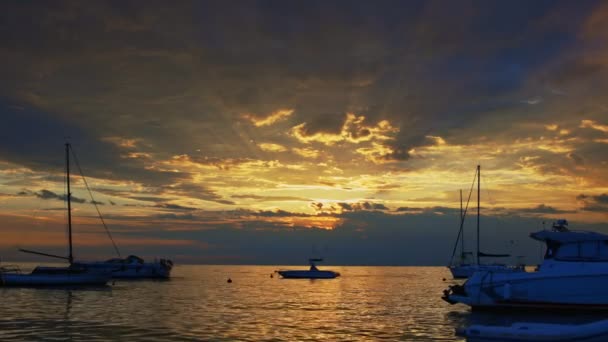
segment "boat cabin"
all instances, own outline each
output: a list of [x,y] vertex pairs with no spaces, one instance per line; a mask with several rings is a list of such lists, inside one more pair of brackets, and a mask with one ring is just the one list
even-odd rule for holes
[[579,231],[567,231],[563,232],[557,231],[542,231],[530,234],[530,237],[539,241],[545,242],[547,247],[544,258],[545,260],[568,261],[608,261],[608,235],[593,232]]

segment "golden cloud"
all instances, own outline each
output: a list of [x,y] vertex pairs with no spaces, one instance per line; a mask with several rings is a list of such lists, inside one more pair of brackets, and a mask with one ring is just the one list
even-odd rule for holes
[[257,145],[264,151],[269,152],[282,152],[287,151],[287,148],[279,144],[269,143],[261,143]]
[[126,138],[114,136],[110,136],[112,137],[105,137],[100,140],[105,141],[113,144],[117,146],[122,148],[131,149],[136,148],[137,144],[141,142],[141,139],[133,138]]
[[583,128],[590,128],[606,133],[608,133],[608,125],[605,125],[599,124],[593,120],[582,120],[580,126],[578,127]]
[[305,158],[316,158],[320,155],[320,151],[317,150],[312,148],[306,147],[304,148],[293,148],[292,151],[301,156]]
[[264,117],[260,117],[252,114],[243,114],[242,117],[252,122],[256,127],[267,126],[271,125],[279,121],[284,120],[293,114],[294,110],[292,109],[280,109]]
[[343,124],[339,133],[316,132],[311,134],[308,130],[305,122],[293,127],[290,132],[292,136],[302,143],[320,142],[328,146],[334,145],[339,142],[348,142],[357,144],[374,140],[392,140],[399,129],[392,126],[389,121],[385,120],[380,121],[374,126],[369,126],[364,124],[365,116],[358,116],[352,113],[347,113]]

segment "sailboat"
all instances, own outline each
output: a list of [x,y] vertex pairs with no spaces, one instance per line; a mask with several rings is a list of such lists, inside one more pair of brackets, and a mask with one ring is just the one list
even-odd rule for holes
[[152,262],[146,262],[140,257],[133,255],[123,258],[103,218],[86,180],[74,151],[70,145],[70,150],[73,154],[74,158],[84,184],[91,198],[91,202],[95,207],[101,221],[118,257],[102,261],[75,261],[73,265],[100,273],[110,273],[112,278],[129,279],[140,279],[153,278],[166,279],[170,278],[171,271],[173,267],[173,262],[168,259],[157,259]]
[[[491,271],[505,271],[509,272],[524,271],[523,266],[508,266],[504,264],[481,264],[480,258],[485,257],[502,258],[509,257],[509,254],[493,254],[481,252],[480,247],[480,190],[481,168],[478,164],[474,180],[477,181],[477,252],[474,263],[467,263],[467,256],[472,255],[472,252],[465,252],[464,247],[464,232],[463,230],[466,213],[468,209],[468,199],[465,210],[462,209],[462,191],[461,195],[460,227],[458,237],[456,241],[452,255],[452,261],[448,267],[454,279],[464,279],[468,278],[478,271],[484,270]],[[457,246],[461,243],[461,253],[459,262],[454,263],[454,258]],[[469,195],[469,201],[471,195],[472,189]]]
[[15,267],[0,267],[0,286],[105,286],[110,279],[110,273],[91,270],[85,266],[74,263],[72,237],[71,206],[70,177],[70,164],[69,160],[70,144],[66,142],[65,146],[66,158],[66,181],[67,191],[66,195],[67,203],[68,239],[69,253],[67,257],[23,249],[19,250],[26,253],[45,256],[59,259],[68,260],[69,266],[59,267],[38,266],[32,272],[27,274],[21,273],[20,269]]

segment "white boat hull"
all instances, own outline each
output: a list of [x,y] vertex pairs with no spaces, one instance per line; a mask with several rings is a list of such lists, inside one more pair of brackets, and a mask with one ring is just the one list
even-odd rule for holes
[[83,265],[89,269],[104,272],[110,272],[113,279],[134,279],[151,278],[166,279],[170,278],[171,271],[172,267],[166,267],[158,263],[130,264],[117,264],[102,262],[92,262],[88,263],[79,263],[79,265]]
[[554,272],[550,270],[543,272],[514,272],[510,273],[486,271],[476,273],[465,283],[464,287],[444,296],[445,300],[468,305],[475,309],[494,308],[537,308],[576,309],[608,309],[608,269],[603,265],[588,263],[575,263],[567,270],[560,268],[559,272]]
[[454,279],[467,279],[471,277],[475,272],[482,271],[512,272],[523,272],[525,268],[521,267],[502,265],[483,265],[485,264],[477,265],[472,264],[470,265],[457,265],[449,266],[450,271]]

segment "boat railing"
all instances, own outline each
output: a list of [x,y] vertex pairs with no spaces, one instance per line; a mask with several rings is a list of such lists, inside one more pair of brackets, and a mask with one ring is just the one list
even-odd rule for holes
[[4,274],[5,273],[21,273],[21,268],[20,270],[19,266],[13,265],[8,265],[4,266],[0,266],[0,273]]

